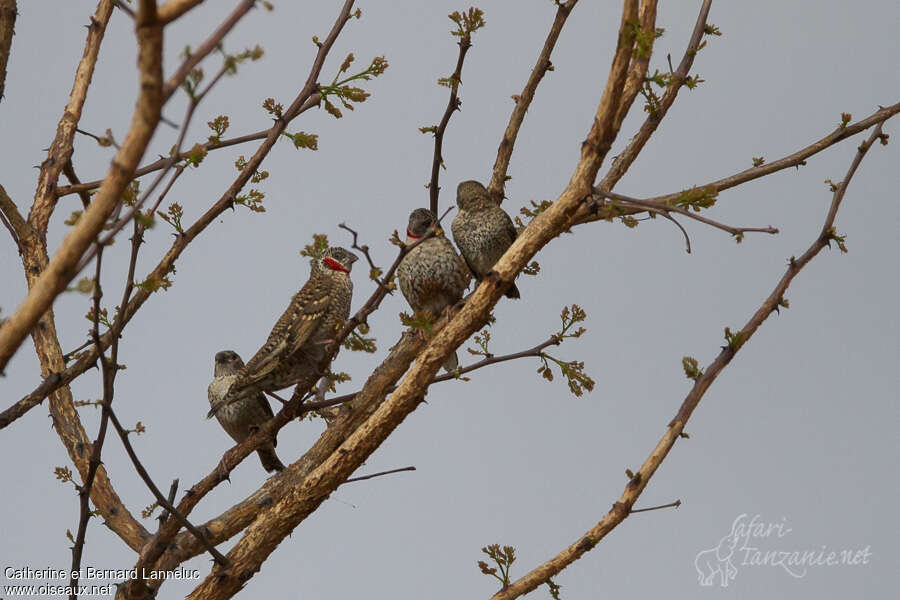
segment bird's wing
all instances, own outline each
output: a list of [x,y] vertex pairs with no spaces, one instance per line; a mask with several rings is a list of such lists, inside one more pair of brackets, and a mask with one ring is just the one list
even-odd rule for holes
[[510,245],[518,236],[518,232],[512,220],[506,212],[500,209],[503,214],[504,218],[504,231],[509,238]]
[[[264,394],[261,393],[256,396],[256,401],[268,419],[274,418],[274,413],[269,402]],[[277,439],[273,437],[273,447],[277,445]]]
[[324,282],[316,278],[309,281],[292,300],[289,306],[275,325],[266,343],[241,370],[239,377],[239,386],[242,387],[260,380],[278,366],[282,360],[300,349],[317,327],[331,304],[331,296]]

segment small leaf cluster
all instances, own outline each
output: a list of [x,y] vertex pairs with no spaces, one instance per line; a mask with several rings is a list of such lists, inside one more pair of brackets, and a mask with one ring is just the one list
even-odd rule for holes
[[82,278],[73,286],[68,287],[66,291],[75,291],[84,294],[91,294],[94,290],[94,279],[87,277]]
[[635,55],[639,58],[649,58],[651,53],[653,42],[663,35],[665,29],[657,28],[651,33],[644,31],[638,20],[629,20],[625,25],[634,36],[635,40]]
[[584,370],[585,365],[583,361],[562,361],[546,353],[541,353],[540,357],[542,364],[537,371],[542,377],[552,382],[554,377],[549,362],[555,363],[560,370],[562,376],[566,378],[570,392],[577,397],[581,397],[585,390],[591,392],[594,388],[595,382]]
[[456,24],[456,29],[451,31],[451,35],[461,38],[461,41],[469,42],[473,32],[485,26],[484,14],[483,10],[472,7],[463,12],[455,11],[447,17]]
[[389,65],[385,57],[374,57],[366,69],[353,75],[340,79],[341,74],[347,72],[355,59],[354,54],[350,53],[345,59],[330,85],[317,87],[326,111],[336,118],[341,118],[344,114],[329,100],[329,96],[336,97],[346,110],[354,110],[353,103],[362,103],[371,95],[361,88],[347,84],[356,81],[367,81],[384,73]]
[[728,348],[735,352],[738,351],[746,340],[746,337],[744,333],[740,331],[736,333],[732,332],[729,327],[726,327],[724,331],[724,336],[726,340]]
[[164,276],[159,276],[153,273],[149,274],[146,279],[140,282],[136,282],[135,286],[151,293],[155,292],[161,289],[164,291],[168,290],[173,284],[172,280],[169,278],[169,274],[175,272],[174,266],[171,266]]
[[482,356],[486,358],[489,358],[493,356],[489,350],[489,344],[491,337],[490,332],[486,329],[474,336],[474,340],[480,349],[467,348],[467,352],[473,355]]
[[[238,195],[234,199],[234,203],[242,205],[254,212],[265,212],[265,207],[261,204],[266,195],[257,189],[253,188],[246,193]],[[260,171],[257,170],[252,173],[250,179],[251,183],[258,183],[269,177],[269,172],[264,170]],[[235,162],[235,166],[240,172],[247,168],[248,163],[242,154]]]
[[672,203],[683,208],[690,209],[699,212],[703,209],[709,208],[715,204],[718,194],[718,190],[713,186],[706,186],[702,187],[694,187],[688,190],[683,191]]
[[321,258],[329,246],[328,237],[324,234],[313,234],[313,242],[304,246],[304,248],[300,251],[300,255],[314,259]]
[[846,127],[852,119],[852,114],[848,113],[841,113],[841,118],[840,129],[845,129]]
[[236,74],[238,65],[248,60],[252,61],[256,61],[262,58],[264,54],[263,48],[257,44],[252,48],[248,48],[241,52],[233,55],[223,53],[224,57],[224,66],[227,74],[232,75]]
[[148,506],[141,510],[141,514],[142,518],[147,519],[151,517],[155,511],[159,506],[158,502],[154,502],[154,503]]
[[560,316],[562,323],[562,329],[555,336],[560,340],[571,338],[577,338],[584,334],[587,330],[582,326],[578,327],[574,332],[568,333],[575,324],[586,321],[586,313],[578,304],[572,304],[571,307],[567,306],[562,309]]
[[61,467],[54,467],[54,474],[56,479],[63,483],[74,482],[72,471],[67,466]]
[[377,349],[375,337],[365,337],[370,331],[370,326],[366,323],[360,323],[341,344],[344,348],[353,351],[359,351],[369,353],[375,353]]
[[831,241],[835,241],[842,253],[847,253],[848,249],[845,243],[846,239],[846,235],[839,235],[834,227],[830,227],[824,234],[826,243],[831,248]]
[[172,225],[179,234],[183,234],[184,231],[181,220],[183,216],[183,209],[181,205],[177,203],[172,203],[167,209],[166,213],[157,212],[158,216],[163,220]]
[[98,314],[95,308],[92,304],[84,317],[92,323],[96,322],[108,328],[112,328],[112,324],[108,317],[108,312],[106,308],[101,308]]
[[702,376],[703,372],[699,369],[698,362],[695,358],[688,356],[684,356],[682,359],[682,365],[687,378],[695,380]]
[[416,311],[412,316],[407,313],[400,313],[399,317],[403,325],[412,329],[423,331],[427,336],[431,334],[434,323],[434,317],[429,313],[425,311]]
[[496,567],[490,567],[486,561],[478,561],[477,565],[483,574],[492,576],[498,580],[501,584],[503,590],[511,584],[510,573],[510,568],[516,559],[515,552],[515,548],[511,546],[504,546],[502,547],[498,544],[492,544],[480,550],[492,560]]
[[314,151],[318,150],[318,135],[307,133],[303,131],[293,134],[286,132],[281,133],[293,142],[296,149],[304,148],[309,149]]
[[[525,207],[520,208],[520,214],[527,218],[529,223],[532,220],[540,214],[548,209],[552,204],[552,202],[548,200],[543,200],[539,203],[532,200],[530,202],[531,208]],[[525,225],[520,218],[516,217],[516,225],[524,227]]]
[[135,206],[140,195],[140,185],[139,181],[135,179],[130,182],[124,189],[122,195],[122,202],[126,205],[131,207]]
[[230,124],[228,115],[220,115],[211,121],[207,122],[208,127],[212,130],[214,134],[209,136],[208,138],[208,142],[215,145],[221,143],[221,137],[227,130]]

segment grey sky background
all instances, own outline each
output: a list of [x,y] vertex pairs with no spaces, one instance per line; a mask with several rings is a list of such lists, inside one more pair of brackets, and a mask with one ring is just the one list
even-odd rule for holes
[[[823,179],[842,179],[862,135],[791,169],[723,193],[708,215],[733,225],[780,227],[780,235],[749,234],[740,246],[726,234],[686,220],[694,251],[686,255],[680,231],[661,218],[630,230],[615,222],[580,226],[540,252],[541,274],[519,279],[523,300],[498,304],[491,348],[496,354],[528,349],[557,330],[562,306],[577,302],[588,312],[588,335],[552,351],[558,358],[583,360],[598,386],[580,399],[570,395],[563,381],[543,382],[536,360],[521,360],[473,373],[471,383],[441,383],[364,466],[359,474],[415,464],[417,471],[344,486],[285,541],[246,587],[247,597],[355,598],[488,598],[498,587],[476,567],[482,546],[497,542],[518,548],[517,577],[569,544],[601,518],[656,443],[690,387],[679,362],[687,353],[707,365],[723,343],[723,327],[740,328],[782,276],[787,259],[804,251],[819,231],[831,196]],[[564,598],[716,597],[883,598],[897,589],[897,338],[898,131],[896,118],[885,126],[894,143],[873,148],[855,177],[836,222],[851,252],[825,251],[799,275],[787,294],[791,308],[767,322],[706,394],[686,431],[641,498],[641,507],[682,499],[681,508],[634,515],[557,579]],[[362,2],[363,20],[349,22],[322,72],[328,82],[350,50],[360,66],[383,54],[391,65],[384,76],[365,85],[373,97],[338,121],[323,111],[308,111],[289,128],[320,134],[318,153],[279,143],[265,164],[266,213],[226,212],[180,258],[171,290],[154,295],[124,332],[115,407],[123,423],[144,422],[148,432],[132,441],[160,487],[179,477],[183,491],[208,472],[232,442],[214,421],[204,420],[215,351],[229,348],[251,357],[309,271],[298,251],[319,231],[341,246],[351,242],[338,223],[354,226],[383,266],[396,255],[387,239],[426,198],[433,140],[416,129],[439,121],[448,93],[434,81],[452,71],[457,52],[446,15],[469,4]],[[900,8],[888,1],[714,3],[709,20],[724,32],[699,53],[693,70],[706,81],[680,98],[617,191],[642,198],[705,183],[750,167],[753,156],[774,160],[821,138],[839,124],[841,111],[859,119],[900,98]],[[608,74],[620,3],[584,1],[569,19],[518,139],[504,206],[512,214],[530,200],[556,199],[572,172]],[[32,202],[36,175],[69,93],[93,2],[21,2],[0,119],[0,180],[21,209]],[[488,179],[502,131],[553,20],[552,2],[484,2],[487,27],[477,33],[463,72],[462,111],[454,116],[445,139],[442,208],[447,207],[459,180]],[[73,488],[55,481],[52,467],[70,464],[42,405],[1,434],[0,567],[68,568],[71,559],[65,531],[77,527],[78,506]],[[338,4],[279,2],[274,13],[254,10],[225,41],[229,52],[260,43],[267,56],[222,82],[200,107],[187,140],[205,140],[207,120],[228,113],[231,137],[270,126],[261,102],[268,96],[288,105],[306,77],[314,52],[310,37],[328,33]],[[799,579],[776,567],[741,566],[730,587],[700,588],[694,564],[696,553],[715,546],[743,512],[792,528],[782,539],[757,540],[763,550],[871,549],[869,565],[815,568]],[[80,128],[124,138],[137,89],[132,21],[117,11],[108,28]],[[233,160],[256,150],[251,144],[213,152],[198,170],[185,173],[170,195],[191,222],[218,198],[236,174]],[[380,349],[374,356],[342,352],[335,367],[354,376],[342,391],[356,390],[402,331],[396,314],[408,308],[398,293],[370,321]],[[657,23],[667,31],[657,45],[650,70],[680,60],[700,2],[663,2]],[[181,48],[199,43],[233,4],[207,2],[166,31],[166,72],[176,66]],[[266,474],[251,456],[190,515],[196,523],[220,513],[258,487]],[[102,456],[117,491],[134,513],[153,502],[112,433]],[[136,557],[96,519],[89,529],[83,566],[130,569]],[[38,385],[40,372],[29,340],[10,363],[0,393],[3,409]],[[54,304],[61,340],[66,351],[84,341],[89,298],[72,292]],[[0,251],[0,305],[8,315],[24,296],[25,284],[13,245],[4,233]],[[324,428],[319,421],[289,424],[279,435],[278,453],[285,463],[297,459]],[[73,161],[83,181],[103,175],[113,152],[79,136]],[[104,256],[104,285],[111,307],[120,296],[128,247],[124,236]],[[159,222],[141,253],[137,274],[144,276],[170,244],[170,228]],[[63,197],[50,224],[55,248],[78,198]],[[98,398],[99,378],[92,370],[72,386],[77,399]],[[610,156],[620,151],[644,117],[637,101]],[[161,126],[144,163],[169,150],[176,132]],[[355,310],[373,290],[363,267],[355,271]],[[159,597],[184,596],[196,582],[166,584]],[[97,411],[85,407],[80,413],[91,438],[97,433]],[[185,100],[179,95],[164,112],[180,123]],[[209,572],[209,559],[202,555],[184,566]],[[220,64],[213,56],[203,66],[210,76]]]

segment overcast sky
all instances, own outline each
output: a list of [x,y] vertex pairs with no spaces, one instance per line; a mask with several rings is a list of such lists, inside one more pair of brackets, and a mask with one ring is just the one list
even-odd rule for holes
[[[352,598],[487,598],[498,586],[476,568],[482,546],[496,542],[517,547],[516,577],[567,546],[602,517],[658,440],[690,387],[680,365],[686,353],[707,365],[720,350],[723,327],[741,328],[782,276],[788,257],[803,253],[820,229],[831,196],[823,180],[843,178],[861,135],[790,169],[724,193],[708,215],[733,225],[779,227],[780,235],[749,234],[740,246],[725,233],[687,221],[694,252],[686,255],[680,231],[662,218],[629,230],[619,223],[594,223],[552,242],[539,256],[541,275],[519,279],[523,299],[498,304],[491,351],[499,354],[532,347],[558,329],[560,308],[574,302],[586,308],[588,335],[552,351],[562,360],[581,359],[597,382],[594,392],[574,399],[562,381],[542,381],[536,360],[517,361],[474,373],[470,382],[441,383],[360,470],[360,474],[413,464],[418,471],[344,486],[282,543],[246,588],[251,597]],[[792,307],[767,321],[706,394],[686,431],[639,501],[642,507],[682,499],[681,508],[634,515],[558,578],[564,599],[698,597],[697,553],[715,547],[741,515],[782,526],[784,535],[742,540],[733,555],[734,581],[702,590],[712,598],[888,597],[900,584],[897,547],[898,305],[898,147],[873,147],[850,187],[836,224],[851,252],[823,251],[786,293]],[[161,488],[177,477],[185,490],[209,471],[232,442],[214,421],[204,420],[215,352],[227,348],[251,357],[309,271],[298,251],[318,232],[349,246],[341,221],[358,229],[380,264],[389,265],[396,251],[386,240],[426,198],[433,140],[416,129],[439,121],[448,93],[435,80],[450,73],[457,58],[447,13],[469,6],[442,1],[429,3],[363,2],[363,20],[349,22],[320,78],[328,82],[350,50],[361,64],[383,54],[391,65],[384,76],[364,85],[373,97],[338,121],[323,111],[308,111],[289,128],[320,134],[318,153],[279,143],[266,162],[265,214],[229,210],[183,253],[170,291],[154,295],[125,330],[115,404],[123,423],[144,422],[148,432],[132,441]],[[900,12],[895,1],[769,2],[715,3],[708,19],[724,32],[699,53],[693,69],[706,81],[680,98],[617,191],[644,198],[702,184],[750,167],[752,157],[780,158],[832,132],[844,111],[859,119],[900,99]],[[619,3],[583,1],[568,21],[516,144],[504,206],[512,214],[531,200],[555,199],[569,180],[605,83],[619,19]],[[37,171],[66,102],[94,2],[21,2],[0,119],[0,181],[22,210],[31,204]],[[483,2],[488,27],[477,33],[463,72],[462,111],[453,116],[445,141],[442,210],[461,179],[488,180],[500,137],[554,17],[551,1]],[[73,487],[56,482],[52,468],[71,464],[43,405],[1,433],[0,567],[68,568],[71,560],[65,529],[77,530],[78,506]],[[228,113],[232,136],[257,131],[271,123],[260,104],[270,96],[287,105],[305,80],[315,49],[309,38],[328,34],[338,3],[278,3],[275,12],[253,11],[225,41],[229,52],[260,43],[267,55],[220,84],[201,106],[187,139],[206,139],[206,120]],[[132,22],[119,11],[110,22],[80,128],[125,137],[137,88]],[[236,174],[233,162],[257,148],[252,144],[216,151],[180,180],[170,195],[191,222],[218,198]],[[749,546],[772,551],[869,550],[867,565],[812,567],[800,578],[781,567],[742,564]],[[370,321],[380,349],[374,356],[342,352],[335,367],[354,376],[344,391],[356,390],[402,330],[396,314],[408,308],[397,294]],[[661,2],[658,25],[667,31],[657,44],[650,70],[680,60],[700,2]],[[234,3],[207,2],[166,31],[166,68],[171,72],[184,45],[199,43]],[[194,523],[215,516],[256,489],[266,475],[251,456],[193,512]],[[117,491],[134,514],[153,502],[112,434],[102,456]],[[92,521],[83,566],[130,569],[136,558],[114,534]],[[3,409],[39,384],[39,367],[29,340],[10,363],[0,396]],[[65,351],[84,341],[88,298],[72,292],[55,302],[58,330]],[[8,238],[0,242],[0,307],[9,315],[26,291],[15,247]],[[323,430],[319,421],[290,424],[279,435],[278,453],[285,463],[296,460]],[[78,136],[73,161],[83,181],[102,176],[113,152]],[[123,238],[104,255],[104,287],[118,299],[128,247]],[[171,243],[170,228],[162,222],[149,234],[137,270],[142,278]],[[51,247],[57,246],[78,198],[63,197],[51,222]],[[99,398],[99,376],[92,370],[72,386],[77,399]],[[637,101],[610,156],[618,154],[644,118]],[[169,150],[176,133],[161,126],[143,162]],[[373,290],[362,267],[355,272],[354,311]],[[184,596],[197,582],[167,583],[160,597]],[[80,413],[91,439],[96,435],[97,411],[84,407]],[[180,95],[165,108],[166,117],[180,122],[185,100]],[[201,555],[185,565],[208,573],[209,559]],[[203,66],[210,75],[219,64],[213,56]],[[896,118],[885,131],[898,137]]]

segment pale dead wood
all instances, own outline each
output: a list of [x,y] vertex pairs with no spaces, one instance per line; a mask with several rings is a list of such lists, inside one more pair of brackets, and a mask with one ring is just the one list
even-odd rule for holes
[[[148,1],[142,3],[136,25],[139,43],[140,93],[129,132],[104,181],[89,207],[64,239],[58,251],[45,267],[39,257],[40,249],[26,246],[26,269],[29,286],[28,295],[0,330],[0,371],[4,368],[25,337],[72,278],[75,265],[96,236],[117,204],[159,121],[161,107],[162,61],[162,28],[156,20],[155,3]],[[61,122],[48,159],[42,167],[35,201],[28,221],[42,240],[56,200],[53,188],[65,163],[71,155],[71,144],[99,45],[99,38],[92,51],[86,50],[86,58],[91,58],[89,66],[79,65],[72,99]],[[102,37],[103,27],[96,20],[91,24],[89,36]],[[107,21],[113,4],[104,0],[100,8],[105,8]],[[60,364],[56,369],[61,370],[65,367]]]
[[832,239],[834,219],[852,177],[869,148],[881,135],[880,123],[867,141],[860,146],[846,176],[834,194],[832,202],[820,234],[800,258],[791,257],[787,270],[772,292],[731,342],[724,346],[717,357],[695,381],[694,385],[681,405],[675,417],[669,424],[666,431],[648,457],[626,486],[621,496],[606,515],[594,526],[558,554],[492,596],[492,600],[512,600],[533,590],[561,571],[590,550],[632,512],[632,507],[646,487],[650,480],[683,432],[686,424],[706,391],[743,345],[750,339],[760,326],[779,306],[792,280]]
[[[102,0],[89,26],[83,56],[77,68],[71,95],[58,126],[56,136],[41,168],[35,199],[28,218],[28,235],[22,238],[22,259],[28,286],[33,289],[39,280],[48,263],[45,238],[47,222],[55,204],[54,189],[60,173],[71,156],[74,135],[94,69],[100,44],[112,10],[112,3]],[[50,412],[55,429],[66,448],[83,481],[87,480],[90,469],[90,454],[91,442],[81,425],[68,386],[55,389],[50,402]],[[90,499],[109,527],[134,549],[141,547],[150,534],[131,515],[114,490],[104,469],[101,464],[96,470],[90,490]],[[56,333],[52,310],[42,310],[31,316],[38,324],[31,332],[44,378],[53,378],[53,374],[66,370]],[[17,327],[9,328],[9,321],[0,328],[0,339],[9,339],[8,334],[15,330],[13,337],[20,336],[23,324],[20,320]],[[22,339],[12,345],[0,345],[5,351],[4,365]],[[23,329],[25,335],[34,326],[33,322]]]
[[158,7],[158,17],[161,23],[165,25],[175,20],[193,8],[200,4],[205,0],[171,0]]

